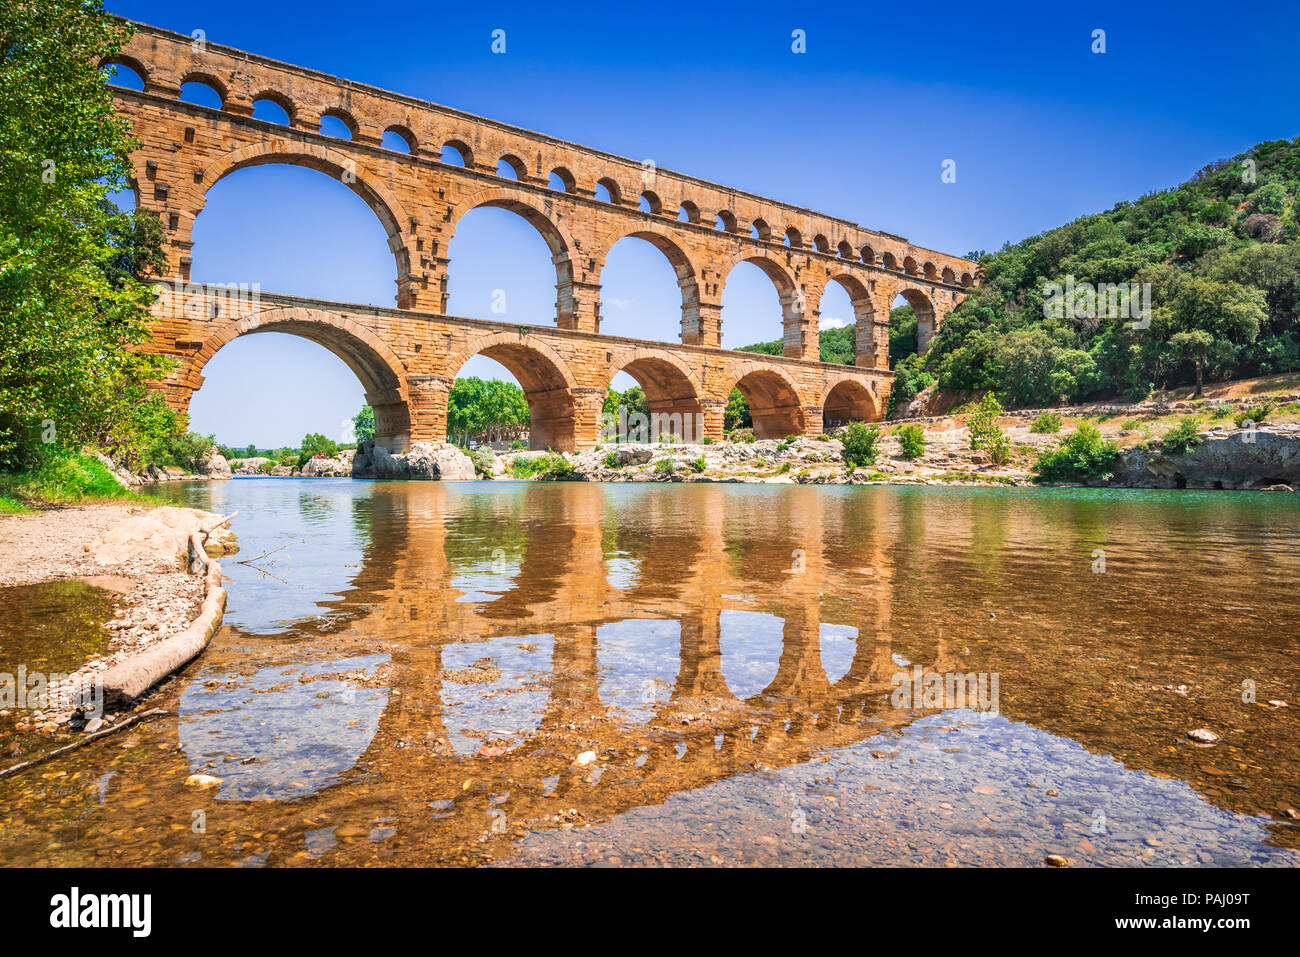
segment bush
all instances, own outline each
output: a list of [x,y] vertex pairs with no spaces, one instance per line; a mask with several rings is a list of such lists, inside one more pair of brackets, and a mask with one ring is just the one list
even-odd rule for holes
[[990,391],[977,404],[968,422],[969,441],[971,450],[982,450],[987,452],[994,463],[1002,464],[1010,458],[1010,442],[1004,431],[996,423],[997,417],[1003,414],[1003,408],[995,395]]
[[1192,415],[1183,417],[1177,425],[1165,435],[1161,441],[1161,450],[1168,454],[1181,455],[1202,444],[1203,440],[1199,434],[1199,417]]
[[715,440],[711,437],[707,436],[703,436],[700,440],[699,444],[704,445],[710,445],[715,444]]
[[850,470],[863,466],[874,464],[877,456],[877,445],[880,435],[879,428],[860,422],[854,422],[848,426],[842,437],[844,461]]
[[540,480],[566,480],[571,478],[574,470],[573,465],[559,453],[548,452],[543,455],[535,457],[516,456],[511,462],[511,471],[513,476],[520,479],[533,478]]
[[616,470],[622,468],[622,466],[616,453],[610,452],[604,457],[603,464],[606,469]]
[[675,465],[673,460],[665,458],[656,462],[653,468],[656,473],[661,474],[672,474],[675,470]]
[[821,442],[827,442],[831,439],[825,432],[816,436],[814,440]]
[[1256,425],[1266,422],[1277,406],[1273,400],[1267,400],[1256,405],[1238,412],[1234,418],[1234,422],[1238,428],[1246,428],[1246,421]]
[[702,455],[691,461],[690,466],[694,472],[699,473],[703,472],[706,467],[706,461],[704,456]]
[[1212,408],[1209,413],[1211,420],[1216,420],[1226,418],[1233,415],[1236,411],[1233,405],[1226,403],[1222,403]]
[[1079,481],[1089,479],[1109,479],[1113,474],[1120,451],[1116,445],[1103,439],[1099,430],[1094,424],[1084,422],[1074,432],[1060,442],[1057,448],[1043,451],[1039,456],[1034,468],[1040,481]]
[[56,448],[39,455],[30,469],[13,473],[0,473],[0,512],[25,512],[28,504],[72,504],[100,499],[120,499],[137,500],[142,497],[125,488],[98,459],[88,454]]
[[898,431],[898,437],[904,458],[909,460],[918,458],[924,453],[926,446],[924,428],[918,424],[909,424],[901,427]]
[[496,457],[488,450],[481,447],[476,449],[462,449],[472,462],[476,474],[485,478],[493,477],[492,466]]
[[1043,411],[1033,421],[1030,429],[1031,433],[1044,434],[1054,434],[1059,432],[1063,423],[1063,418],[1060,413]]

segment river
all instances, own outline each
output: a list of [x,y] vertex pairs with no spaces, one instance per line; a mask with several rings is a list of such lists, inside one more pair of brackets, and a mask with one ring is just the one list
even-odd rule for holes
[[[230,594],[224,625],[205,654],[150,700],[173,713],[0,784],[0,862],[71,865],[499,865],[1039,864],[1052,853],[1079,865],[1300,865],[1298,721],[1300,713],[1300,496],[1263,493],[677,484],[367,482],[342,479],[242,479],[163,486],[157,495],[224,514],[235,510],[241,553],[222,560]],[[196,771],[222,780],[205,791],[184,785]],[[1187,739],[1199,727],[1222,737],[1211,747]]]

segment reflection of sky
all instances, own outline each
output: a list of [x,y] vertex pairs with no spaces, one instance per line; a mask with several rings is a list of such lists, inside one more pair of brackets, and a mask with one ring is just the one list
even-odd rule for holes
[[601,625],[597,631],[597,661],[600,674],[599,693],[604,704],[622,709],[633,723],[645,722],[653,716],[655,705],[670,699],[681,665],[680,622],[672,620],[629,619]]
[[[314,792],[333,783],[341,773],[352,767],[370,744],[388,700],[388,689],[363,687],[347,681],[332,679],[301,681],[302,677],[349,672],[371,672],[390,659],[386,654],[332,660],[310,665],[261,668],[251,676],[211,671],[202,672],[186,684],[179,703],[179,739],[193,770],[211,774],[224,780],[217,797],[224,800],[290,799]],[[205,681],[219,681],[216,688],[205,687]]]
[[640,560],[623,556],[606,558],[607,581],[610,587],[617,589],[630,589],[637,583],[640,572]]
[[[663,804],[634,809],[581,832],[553,830],[531,832],[508,863],[529,864],[562,857],[566,864],[616,855],[634,865],[649,846],[662,864],[694,864],[715,854],[722,863],[776,864],[995,865],[1041,866],[1047,854],[1062,854],[1078,865],[1300,866],[1300,851],[1267,846],[1266,819],[1216,809],[1184,781],[1131,770],[1110,756],[1093,754],[1074,741],[998,717],[981,718],[968,711],[951,711],[918,720],[900,733],[883,734],[854,746],[824,753],[827,758],[775,771],[741,776],[669,797]],[[797,835],[791,823],[797,816],[806,821],[806,831]]]
[[490,559],[458,567],[451,573],[450,584],[451,589],[462,592],[454,601],[470,603],[486,603],[494,601],[513,588],[519,573],[518,558],[508,557],[504,559]]
[[[285,623],[314,618],[330,610],[325,606],[347,591],[362,562],[370,530],[356,519],[354,508],[372,495],[374,485],[349,479],[288,480],[271,478],[238,478],[228,482],[192,483],[169,487],[165,484],[155,493],[174,502],[223,514],[239,511],[232,524],[238,540],[239,554],[221,560],[223,574],[231,581],[224,621],[254,635],[281,634]],[[263,555],[253,566],[239,563]]]
[[[452,747],[460,754],[473,754],[487,739],[510,739],[512,747],[539,727],[549,698],[547,688],[520,690],[535,682],[535,676],[550,673],[555,636],[544,634],[521,637],[500,637],[450,644],[442,648],[442,685],[443,721]],[[491,683],[463,684],[450,680],[444,672],[472,670],[475,663],[486,657],[492,666],[500,670],[501,676]]]
[[740,610],[724,609],[720,614],[720,639],[721,659],[720,668],[728,688],[738,699],[746,699],[764,691],[777,676],[783,643],[784,620],[770,614]]
[[857,650],[858,629],[851,626],[821,623],[819,629],[821,661],[828,683],[834,684],[843,678],[849,671]]

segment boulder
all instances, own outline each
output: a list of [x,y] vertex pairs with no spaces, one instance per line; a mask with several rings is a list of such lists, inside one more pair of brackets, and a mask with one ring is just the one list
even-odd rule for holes
[[211,480],[228,480],[232,478],[232,470],[226,458],[213,446],[208,451],[202,460],[197,463],[196,472],[201,477]]
[[1202,444],[1179,455],[1168,454],[1155,447],[1133,447],[1122,451],[1111,485],[1144,488],[1183,488],[1259,489],[1279,485],[1295,486],[1300,480],[1300,426],[1261,426],[1255,429],[1226,432],[1201,433]]
[[381,478],[403,478],[437,480],[472,480],[476,477],[472,460],[457,447],[447,443],[415,442],[406,453],[392,454],[368,439],[357,450],[353,458],[351,473],[354,477]]

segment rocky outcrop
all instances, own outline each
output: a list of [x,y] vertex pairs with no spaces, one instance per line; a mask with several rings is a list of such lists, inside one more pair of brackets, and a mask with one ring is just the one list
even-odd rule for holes
[[196,473],[202,478],[210,480],[228,480],[232,478],[232,470],[226,458],[213,446],[196,465]]
[[303,477],[350,477],[353,473],[353,466],[354,450],[345,450],[336,457],[316,456],[308,460],[299,471]]
[[1202,441],[1198,446],[1178,455],[1166,453],[1157,447],[1136,446],[1122,451],[1118,469],[1109,484],[1115,486],[1147,488],[1261,489],[1282,486],[1293,488],[1300,484],[1300,426],[1264,426],[1253,429],[1235,430],[1219,428],[1201,434]]
[[352,462],[351,476],[361,478],[401,478],[435,480],[472,480],[476,477],[472,460],[457,447],[446,443],[415,442],[405,453],[393,454],[369,439],[358,448]]

